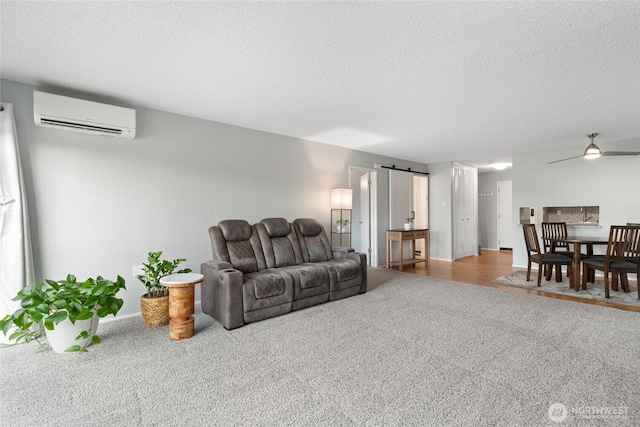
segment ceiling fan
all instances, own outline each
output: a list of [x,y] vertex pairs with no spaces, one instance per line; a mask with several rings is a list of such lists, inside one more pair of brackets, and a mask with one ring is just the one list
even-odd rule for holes
[[593,139],[600,134],[596,133],[593,133],[586,135],[591,141],[591,142],[585,150],[582,155],[576,156],[554,161],[547,163],[550,164],[560,162],[577,158],[583,157],[586,159],[594,159],[603,156],[619,156],[640,155],[640,152],[613,151],[606,152],[602,152],[598,146],[593,142]]

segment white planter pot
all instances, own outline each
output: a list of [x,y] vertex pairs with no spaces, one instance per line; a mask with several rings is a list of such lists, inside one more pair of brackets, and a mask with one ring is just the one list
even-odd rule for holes
[[413,225],[410,223],[404,223],[404,229],[407,230],[411,230]]
[[[91,344],[91,337],[96,334],[99,321],[99,317],[95,315],[90,319],[77,321],[73,325],[68,319],[54,325],[54,330],[45,330],[48,342],[53,351],[57,353],[64,353],[70,346],[79,345],[82,349]],[[76,340],[75,338],[83,331],[90,328],[89,337],[85,339]]]

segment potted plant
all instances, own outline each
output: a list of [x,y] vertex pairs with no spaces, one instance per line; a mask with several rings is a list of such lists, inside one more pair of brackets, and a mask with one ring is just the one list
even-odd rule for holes
[[123,300],[115,296],[121,289],[125,289],[125,280],[118,276],[116,281],[107,280],[100,276],[79,282],[74,275],[69,274],[64,280],[56,281],[50,280],[23,288],[13,300],[21,302],[21,308],[0,320],[0,328],[6,336],[12,330],[8,340],[19,342],[23,341],[28,342],[34,340],[39,343],[38,351],[47,347],[47,343],[41,341],[42,332],[46,334],[48,344],[55,352],[86,352],[86,346],[92,343],[99,343],[100,339],[96,334],[99,318],[111,314],[116,315],[123,304]]
[[345,219],[339,218],[341,219],[336,220],[338,234],[346,231],[348,226],[350,222],[349,219]]
[[142,317],[148,327],[157,327],[169,324],[169,303],[168,288],[162,286],[159,282],[162,277],[173,274],[191,272],[191,269],[187,268],[176,271],[176,267],[187,259],[181,258],[170,261],[161,259],[162,251],[149,252],[147,262],[143,264],[142,270],[145,274],[137,276],[147,289],[147,293],[141,296],[140,300]]
[[405,219],[404,228],[406,230],[411,230],[413,227],[414,218],[410,217],[408,217]]

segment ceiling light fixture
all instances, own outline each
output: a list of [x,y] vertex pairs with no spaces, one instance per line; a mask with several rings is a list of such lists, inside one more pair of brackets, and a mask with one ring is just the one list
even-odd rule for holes
[[591,142],[582,155],[567,158],[553,161],[547,164],[551,164],[573,159],[583,157],[587,159],[594,159],[598,158],[602,156],[631,156],[640,155],[640,151],[608,151],[602,152],[598,146],[593,142],[594,137],[600,134],[597,133],[593,133],[586,135],[591,141]]
[[594,133],[586,135],[591,139],[591,142],[584,152],[584,158],[589,159],[595,159],[601,156],[601,151],[597,145],[593,142],[594,137],[598,135],[598,133]]
[[504,170],[511,166],[511,164],[507,163],[495,163],[497,164],[493,164],[492,166],[494,169],[499,171]]

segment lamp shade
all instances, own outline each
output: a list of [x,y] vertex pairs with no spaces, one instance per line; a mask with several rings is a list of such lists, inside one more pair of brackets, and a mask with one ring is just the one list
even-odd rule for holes
[[587,148],[584,153],[584,157],[587,159],[593,159],[597,158],[601,156],[601,151],[597,145],[596,145],[592,142]]
[[345,209],[352,210],[352,189],[348,188],[335,188],[331,190],[331,209]]

